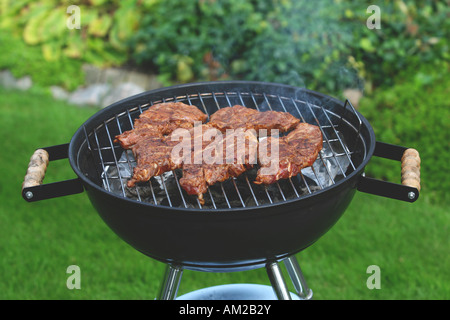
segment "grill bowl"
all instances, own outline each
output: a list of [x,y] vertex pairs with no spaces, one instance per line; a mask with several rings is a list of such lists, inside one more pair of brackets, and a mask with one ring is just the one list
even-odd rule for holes
[[[365,166],[373,154],[376,142],[372,128],[364,117],[346,104],[333,98],[310,90],[277,84],[254,82],[231,81],[202,83],[183,85],[150,91],[118,102],[96,113],[75,133],[69,145],[68,156],[71,166],[81,181],[92,203],[106,224],[125,241],[139,251],[159,261],[182,265],[188,269],[208,271],[240,270],[258,267],[267,262],[289,256],[311,245],[332,227],[341,216],[351,201]],[[230,205],[229,194],[224,192],[225,201],[212,198],[213,207],[195,206],[195,202],[182,192],[165,189],[167,200],[155,201],[128,197],[124,189],[121,194],[108,189],[112,179],[105,177],[106,171],[117,163],[124,151],[112,143],[113,136],[131,128],[133,120],[147,107],[156,102],[180,101],[193,104],[210,114],[222,107],[240,104],[264,110],[287,111],[307,122],[320,126],[325,138],[325,143],[333,150],[335,145],[343,145],[345,152],[331,154],[334,159],[341,157],[349,160],[350,164],[347,169],[342,169],[339,177],[329,178],[331,185],[322,185],[309,181],[302,175],[290,184],[294,191],[294,196],[287,197],[279,186],[281,197],[273,197],[270,192],[266,192],[269,201],[262,199],[251,179],[241,182],[237,181],[237,186],[249,189],[252,196],[249,203],[241,201],[241,205]],[[326,162],[320,157],[316,166],[326,166]],[[125,177],[117,176],[118,182],[126,181]]]

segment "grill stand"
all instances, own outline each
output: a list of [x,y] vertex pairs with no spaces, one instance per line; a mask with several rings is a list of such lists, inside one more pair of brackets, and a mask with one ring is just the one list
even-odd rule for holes
[[297,293],[301,299],[306,300],[311,300],[313,295],[313,291],[308,287],[305,279],[299,265],[297,260],[296,260],[295,256],[290,256],[284,261],[287,271]]
[[[305,279],[295,256],[291,256],[283,260],[285,267],[298,296],[302,300],[311,300],[313,295],[312,290],[307,285]],[[183,271],[183,267],[168,264],[165,273],[158,296],[158,300],[172,300],[176,299],[178,290],[180,284]],[[279,300],[292,300],[292,295],[289,290],[281,270],[279,262],[271,262],[266,264],[266,269],[275,297]],[[212,296],[210,292],[207,296]]]
[[160,290],[158,297],[159,300],[173,300],[176,298],[183,271],[182,267],[170,265],[167,265],[165,274]]

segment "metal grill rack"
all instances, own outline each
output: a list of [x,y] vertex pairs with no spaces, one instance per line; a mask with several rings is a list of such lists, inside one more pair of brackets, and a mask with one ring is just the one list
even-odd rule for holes
[[[173,207],[205,209],[216,209],[245,208],[277,203],[311,194],[334,184],[355,170],[365,153],[364,141],[360,135],[362,123],[355,109],[347,99],[339,113],[332,111],[321,105],[298,98],[286,97],[280,94],[272,94],[236,91],[223,91],[225,92],[189,93],[133,105],[124,111],[107,120],[90,132],[84,131],[88,148],[97,163],[97,169],[100,174],[103,187],[110,192],[141,202],[147,202],[152,204]],[[180,186],[181,171],[175,170],[151,179],[148,183],[129,188],[126,184],[136,163],[131,150],[124,150],[113,142],[115,136],[133,128],[134,120],[151,105],[162,102],[181,102],[197,106],[209,116],[221,108],[238,104],[261,111],[271,110],[288,112],[305,122],[320,126],[323,136],[323,148],[312,167],[303,169],[301,173],[295,177],[280,181],[271,186],[257,185],[253,183],[255,172],[251,170],[237,177],[210,187],[205,197],[206,203],[202,206],[196,198],[185,193]],[[346,116],[349,111],[357,121],[350,123]],[[362,143],[363,155],[354,156],[362,151],[357,145]]]

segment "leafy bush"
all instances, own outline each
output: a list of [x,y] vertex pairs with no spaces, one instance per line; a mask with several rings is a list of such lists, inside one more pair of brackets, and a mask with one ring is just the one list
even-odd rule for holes
[[[44,59],[48,61],[56,61],[65,57],[76,59],[102,66],[107,65],[120,65],[128,60],[128,47],[126,43],[131,34],[137,29],[139,22],[140,10],[136,7],[138,0],[117,1],[94,0],[74,2],[63,2],[56,0],[32,0],[14,1],[1,0],[1,8],[0,15],[1,21],[0,28],[8,30],[21,35],[27,44],[41,47]],[[66,22],[74,16],[74,12],[66,11],[71,4],[77,5],[80,10],[80,29],[69,29]]]
[[[360,105],[360,111],[372,124],[378,141],[400,145],[417,149],[420,153],[422,161],[421,166],[421,179],[422,191],[426,198],[443,203],[449,200],[450,181],[446,175],[448,164],[450,160],[449,148],[450,134],[450,103],[448,99],[450,84],[450,79],[447,74],[441,72],[442,67],[434,67],[424,66],[419,69],[413,69],[407,70],[396,78],[397,85],[390,88],[384,88],[375,90],[372,96],[363,98]],[[373,157],[367,168],[368,175],[394,182],[400,183],[400,165],[396,162],[388,161]]]
[[174,0],[167,0],[154,5],[151,11],[144,15],[138,32],[132,37],[133,55],[137,62],[157,69],[159,74],[168,80],[184,82],[196,79],[208,80],[221,79],[229,77],[251,80],[270,81],[314,87],[321,86],[334,90],[347,83],[334,81],[342,77],[341,66],[346,65],[346,57],[343,53],[351,39],[345,27],[338,27],[338,16],[331,0],[316,2],[304,2],[280,0],[262,1],[239,0],[221,1],[208,0],[181,2]]
[[17,78],[27,75],[31,76],[34,83],[45,88],[54,85],[60,85],[69,90],[73,90],[84,83],[84,75],[81,69],[82,63],[81,61],[63,57],[55,61],[47,61],[42,58],[42,52],[40,47],[30,46],[24,43],[20,37],[8,34],[4,31],[0,30],[0,42],[2,46],[2,52],[0,56],[0,70],[5,69],[9,69],[13,74]]
[[[0,25],[2,52],[0,59],[0,68],[8,68],[17,76],[30,75],[35,82],[43,86],[56,85],[61,85],[68,89],[73,89],[84,83],[83,74],[81,67],[84,62],[100,66],[120,66],[129,60],[129,48],[126,41],[139,25],[140,10],[136,7],[138,0],[115,1],[95,0],[83,1],[29,0],[14,1],[0,0]],[[77,5],[80,10],[80,29],[72,29],[68,27],[68,23],[74,16],[74,12],[66,11],[71,4]]]
[[330,93],[339,93],[345,86],[370,89],[381,85],[392,86],[392,77],[408,66],[449,59],[448,51],[449,9],[442,1],[429,0],[420,2],[386,1],[373,1],[381,10],[381,29],[370,30],[365,24],[371,13],[367,11],[368,5],[355,0],[349,1],[335,0],[309,1],[276,0],[264,1],[232,1],[206,0],[182,2],[175,0],[167,0],[163,2],[156,2],[150,11],[145,12],[138,32],[132,37],[133,57],[139,63],[154,69],[166,80],[184,82],[196,79],[211,80],[230,77],[251,80],[271,81],[297,85],[304,85],[311,89],[323,90]]
[[420,68],[422,64],[431,64],[438,65],[442,61],[449,61],[450,57],[448,43],[450,27],[450,6],[448,1],[431,0],[417,1],[405,1],[399,0],[393,1],[383,0],[371,1],[370,4],[377,5],[380,9],[381,29],[370,29],[366,27],[366,21],[372,13],[367,13],[360,0],[345,1],[347,7],[342,11],[341,23],[353,25],[353,41],[351,45],[351,58],[355,67],[359,72],[360,76],[370,85],[365,87],[391,86],[396,75],[406,69]]

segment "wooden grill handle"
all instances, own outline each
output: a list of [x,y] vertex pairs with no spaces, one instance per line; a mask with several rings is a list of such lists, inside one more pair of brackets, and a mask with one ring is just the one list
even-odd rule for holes
[[413,202],[418,199],[421,187],[420,184],[420,165],[421,161],[418,151],[414,149],[390,144],[377,141],[375,147],[373,155],[379,157],[402,162],[401,163],[401,184],[389,182],[368,177],[361,175],[357,186],[359,191],[404,201]]
[[420,165],[421,161],[419,153],[417,150],[411,148],[406,150],[405,150],[401,159],[401,164],[402,168],[401,173],[401,179],[402,185],[413,187],[420,191]]
[[49,162],[49,155],[47,151],[43,149],[37,149],[32,156],[28,165],[28,168],[22,185],[22,189],[37,186],[42,184]]

